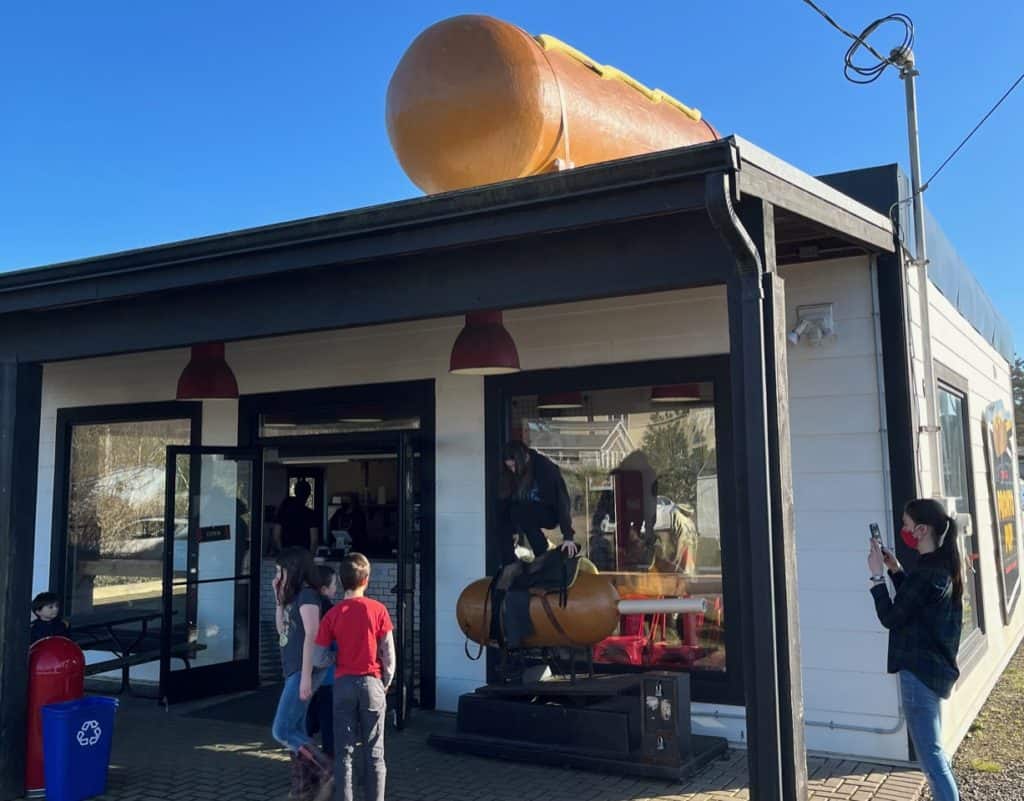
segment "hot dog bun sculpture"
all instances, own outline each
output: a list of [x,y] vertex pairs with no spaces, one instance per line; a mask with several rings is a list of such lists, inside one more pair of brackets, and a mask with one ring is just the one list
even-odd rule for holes
[[418,35],[401,59],[387,89],[386,124],[394,151],[412,182],[430,194],[535,175],[564,167],[585,165],[714,140],[718,134],[699,112],[609,66],[603,65],[547,34],[534,37],[514,25],[487,16],[465,14],[439,22]]

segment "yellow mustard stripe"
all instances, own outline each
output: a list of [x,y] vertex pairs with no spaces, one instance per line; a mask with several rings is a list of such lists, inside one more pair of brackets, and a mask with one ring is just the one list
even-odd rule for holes
[[545,51],[561,52],[592,70],[603,79],[616,80],[629,86],[643,94],[650,101],[656,103],[667,103],[697,122],[701,121],[701,112],[684,104],[672,96],[659,89],[651,89],[627,74],[610,65],[601,65],[574,47],[550,35],[541,34],[533,37]]

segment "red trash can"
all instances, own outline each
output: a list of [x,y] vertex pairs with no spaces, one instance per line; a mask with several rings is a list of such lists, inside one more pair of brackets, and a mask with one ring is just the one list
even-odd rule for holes
[[80,699],[84,694],[84,654],[77,644],[64,637],[48,637],[34,643],[30,650],[29,665],[28,714],[25,782],[27,795],[31,797],[42,797],[45,793],[41,708],[46,705]]

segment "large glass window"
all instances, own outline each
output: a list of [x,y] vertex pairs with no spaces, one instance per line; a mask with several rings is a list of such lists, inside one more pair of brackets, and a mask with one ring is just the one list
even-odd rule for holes
[[962,394],[941,384],[938,389],[938,397],[941,432],[941,449],[944,493],[951,503],[950,514],[967,515],[972,524],[968,526],[961,526],[959,546],[962,557],[964,574],[963,618],[963,631],[965,636],[980,628],[980,578],[978,574],[978,546],[973,524],[974,517],[969,489],[970,473],[968,465],[968,449],[969,445],[965,399]]
[[[508,438],[519,439],[556,464],[565,479],[571,500],[575,538],[588,558],[615,583],[622,599],[704,598],[706,613],[622,615],[617,632],[594,648],[597,663],[657,668],[722,672],[726,670],[726,654],[721,537],[719,517],[716,422],[711,382],[665,386],[645,386],[511,397]],[[552,545],[562,541],[559,530],[544,531]],[[530,544],[520,535],[519,552],[529,557]]]
[[[141,606],[160,610],[163,583],[166,482],[166,447],[190,444],[192,420],[180,419],[71,425],[70,436],[66,529],[67,537],[65,572],[66,614],[79,614],[120,605]],[[176,516],[173,548],[176,562],[184,562],[187,544],[186,496],[176,501],[183,514]]]

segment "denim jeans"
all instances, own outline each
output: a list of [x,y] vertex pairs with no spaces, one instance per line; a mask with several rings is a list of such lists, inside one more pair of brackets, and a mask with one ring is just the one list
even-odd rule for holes
[[356,744],[361,741],[363,745],[364,771],[364,801],[384,801],[386,772],[384,753],[384,735],[387,705],[386,691],[380,679],[373,676],[342,676],[336,678],[333,691],[334,699],[336,801],[354,801],[352,759]]
[[319,732],[324,753],[332,758],[335,752],[334,739],[333,708],[333,684],[322,684],[315,692],[309,704],[307,719],[307,731],[312,737]]
[[299,696],[301,677],[301,671],[292,674],[286,678],[279,701],[272,727],[272,736],[279,743],[293,753],[297,753],[303,745],[312,746],[313,741],[306,732],[306,720],[308,703],[301,700]]
[[902,699],[910,735],[918,759],[931,787],[934,801],[959,801],[959,796],[949,759],[943,751],[941,743],[940,697],[908,670],[900,670],[899,675]]

